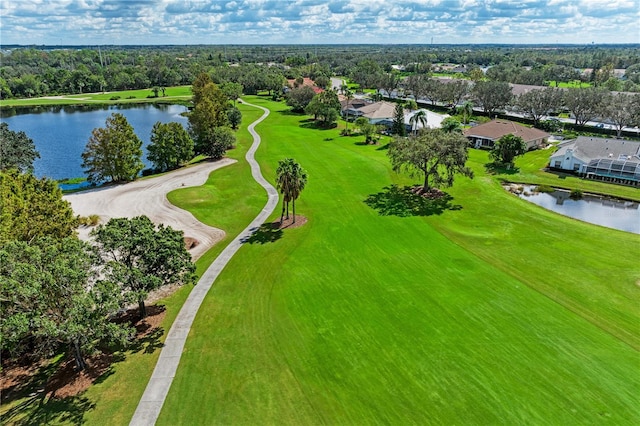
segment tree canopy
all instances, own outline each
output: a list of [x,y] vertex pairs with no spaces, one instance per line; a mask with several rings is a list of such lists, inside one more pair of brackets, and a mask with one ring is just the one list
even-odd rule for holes
[[185,246],[183,233],[163,225],[155,226],[147,216],[141,216],[130,219],[126,218],[112,219],[92,231],[97,248],[106,266],[103,272],[106,280],[119,285],[128,301],[138,303],[141,317],[146,317],[145,299],[150,291],[169,284],[183,284],[195,282],[195,267]]
[[17,132],[10,130],[6,121],[0,124],[0,170],[7,170],[11,168],[15,168],[23,172],[29,171],[33,171],[33,162],[40,156],[32,139],[27,136],[25,132],[21,131]]
[[3,302],[0,307],[0,349],[9,351],[15,356],[30,348],[32,355],[48,355],[63,345],[67,345],[73,354],[78,371],[86,368],[85,355],[94,351],[101,344],[126,343],[133,335],[132,328],[111,321],[111,316],[123,306],[121,294],[112,281],[99,280],[94,265],[94,254],[90,245],[72,237],[57,239],[42,236],[30,242],[12,241],[0,248],[0,275],[2,286]]
[[174,122],[166,123],[156,122],[153,127],[151,132],[150,143],[147,147],[148,153],[148,159],[154,164],[154,168],[160,171],[164,171],[174,169],[192,159],[194,155],[194,143],[186,130],[180,123]]
[[515,158],[524,154],[527,150],[527,146],[525,142],[521,137],[511,134],[507,134],[495,141],[490,153],[491,158],[495,161],[509,166],[513,165]]
[[119,113],[113,113],[106,121],[106,127],[94,129],[82,155],[82,165],[87,175],[87,180],[91,183],[100,183],[104,181],[119,182],[134,180],[138,175],[144,166],[141,160],[142,156],[142,143],[125,117]]
[[298,112],[303,112],[315,96],[315,92],[311,87],[307,86],[300,86],[291,89],[287,92],[286,97],[286,101],[287,105],[291,106],[293,111]]
[[58,238],[64,238],[73,234],[78,224],[69,203],[62,199],[62,193],[56,182],[44,178],[39,180],[31,174],[23,174],[14,169],[4,172],[0,170],[0,244],[12,240],[29,241],[37,237],[50,236]]
[[465,166],[468,156],[467,150],[468,142],[466,138],[458,133],[447,133],[439,129],[425,129],[416,136],[412,136],[407,138],[397,137],[390,143],[388,153],[394,172],[406,171],[412,176],[420,175],[424,177],[423,191],[427,192],[433,188],[448,187],[452,185],[456,174],[460,174],[472,178],[473,174],[472,170]]
[[326,90],[315,95],[305,109],[306,114],[314,115],[317,118],[319,118],[324,126],[329,126],[336,121],[340,111],[341,106],[336,92],[332,90]]

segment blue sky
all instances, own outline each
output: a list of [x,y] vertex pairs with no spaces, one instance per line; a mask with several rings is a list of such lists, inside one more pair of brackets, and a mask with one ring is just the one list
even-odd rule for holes
[[230,1],[208,0],[0,0],[0,40],[1,44],[44,44],[93,45],[116,44],[222,44],[395,43],[453,44],[466,43],[568,43],[579,44],[602,43],[640,43],[640,0],[324,0],[236,0]]

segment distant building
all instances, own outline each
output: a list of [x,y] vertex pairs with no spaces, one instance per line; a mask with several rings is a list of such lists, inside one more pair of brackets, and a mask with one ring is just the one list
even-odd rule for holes
[[477,148],[492,148],[495,142],[503,136],[510,134],[521,137],[526,144],[528,150],[540,148],[545,146],[550,135],[544,131],[534,128],[521,125],[517,123],[505,120],[492,120],[492,121],[467,129],[463,133],[469,140],[471,145]]
[[573,172],[590,179],[594,179],[627,185],[640,186],[640,142],[636,141],[591,137],[580,136],[576,139],[564,142],[558,145],[557,151],[551,155],[549,162],[550,168]]

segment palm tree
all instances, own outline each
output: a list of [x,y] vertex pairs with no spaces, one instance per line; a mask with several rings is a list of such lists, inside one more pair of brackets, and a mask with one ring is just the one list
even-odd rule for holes
[[414,114],[410,117],[409,122],[411,124],[414,135],[417,133],[418,125],[418,124],[422,124],[422,128],[426,128],[427,124],[427,115],[425,110],[421,109]]
[[469,120],[473,113],[473,103],[469,101],[465,101],[461,107],[460,108],[460,112],[461,112],[463,116],[463,120],[464,124],[468,124]]
[[292,158],[288,158],[279,161],[278,167],[276,171],[277,176],[276,183],[277,188],[283,195],[283,203],[280,223],[282,223],[284,217],[286,205],[286,218],[289,219],[289,202],[292,202],[293,210],[293,223],[295,223],[295,200],[297,199],[307,183],[307,175],[305,170]]

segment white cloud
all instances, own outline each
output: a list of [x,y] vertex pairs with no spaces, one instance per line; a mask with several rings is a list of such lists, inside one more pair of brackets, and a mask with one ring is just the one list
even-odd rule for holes
[[3,44],[96,44],[111,43],[142,44],[237,43],[379,43],[428,43],[433,36],[439,43],[565,43],[605,42],[640,43],[640,34],[636,22],[640,16],[638,0],[290,0],[58,0],[0,0],[0,23]]

